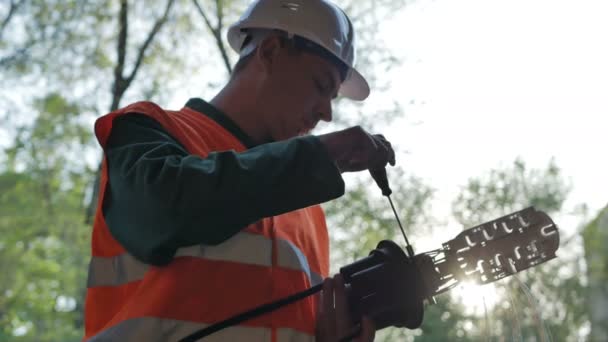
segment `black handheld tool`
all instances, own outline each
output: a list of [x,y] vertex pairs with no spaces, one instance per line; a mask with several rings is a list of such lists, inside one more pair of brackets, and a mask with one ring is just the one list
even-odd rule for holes
[[388,180],[387,173],[385,168],[382,168],[380,169],[369,170],[370,173],[372,177],[375,181],[381,190],[383,196],[389,196],[393,193],[389,186]]

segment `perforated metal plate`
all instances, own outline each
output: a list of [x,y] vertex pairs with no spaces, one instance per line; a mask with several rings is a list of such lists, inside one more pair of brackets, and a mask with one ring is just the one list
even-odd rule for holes
[[434,296],[449,290],[461,282],[484,284],[490,283],[547,261],[556,257],[556,252],[559,246],[559,232],[556,225],[546,213],[536,210],[533,206],[510,214],[463,231],[453,239],[443,244],[440,249],[416,255],[415,261],[420,271],[425,290],[423,296],[429,300]]
[[443,244],[445,257],[455,278],[459,281],[465,281],[481,283],[490,283],[539,264],[554,258],[559,245],[559,233],[555,224],[547,214],[531,207],[463,231],[455,238]]

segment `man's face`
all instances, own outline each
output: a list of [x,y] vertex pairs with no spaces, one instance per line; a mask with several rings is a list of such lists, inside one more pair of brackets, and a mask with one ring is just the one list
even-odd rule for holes
[[273,61],[272,70],[265,85],[267,102],[262,105],[264,109],[264,120],[271,138],[276,141],[288,139],[296,136],[308,134],[317,124],[320,120],[331,121],[332,117],[331,101],[335,98],[340,85],[340,75],[337,67],[325,59],[312,53],[303,52],[297,53],[289,53],[285,47]]

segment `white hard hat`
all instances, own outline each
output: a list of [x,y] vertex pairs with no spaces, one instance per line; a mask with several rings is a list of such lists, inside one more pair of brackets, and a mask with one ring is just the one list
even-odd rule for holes
[[229,27],[228,34],[229,45],[239,54],[247,34],[246,30],[257,29],[274,29],[286,32],[289,37],[295,36],[303,38],[320,46],[347,66],[348,70],[339,90],[340,95],[355,100],[364,100],[369,94],[370,90],[367,81],[354,67],[356,58],[355,41],[355,35],[352,24],[346,14],[334,4],[325,0],[255,0],[247,9],[238,21]]

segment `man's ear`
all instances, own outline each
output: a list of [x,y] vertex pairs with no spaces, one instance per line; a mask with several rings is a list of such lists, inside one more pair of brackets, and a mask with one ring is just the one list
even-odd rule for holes
[[268,37],[261,42],[255,52],[255,56],[256,62],[263,72],[267,74],[271,74],[275,68],[278,58],[282,50],[283,43],[280,37],[275,35]]

